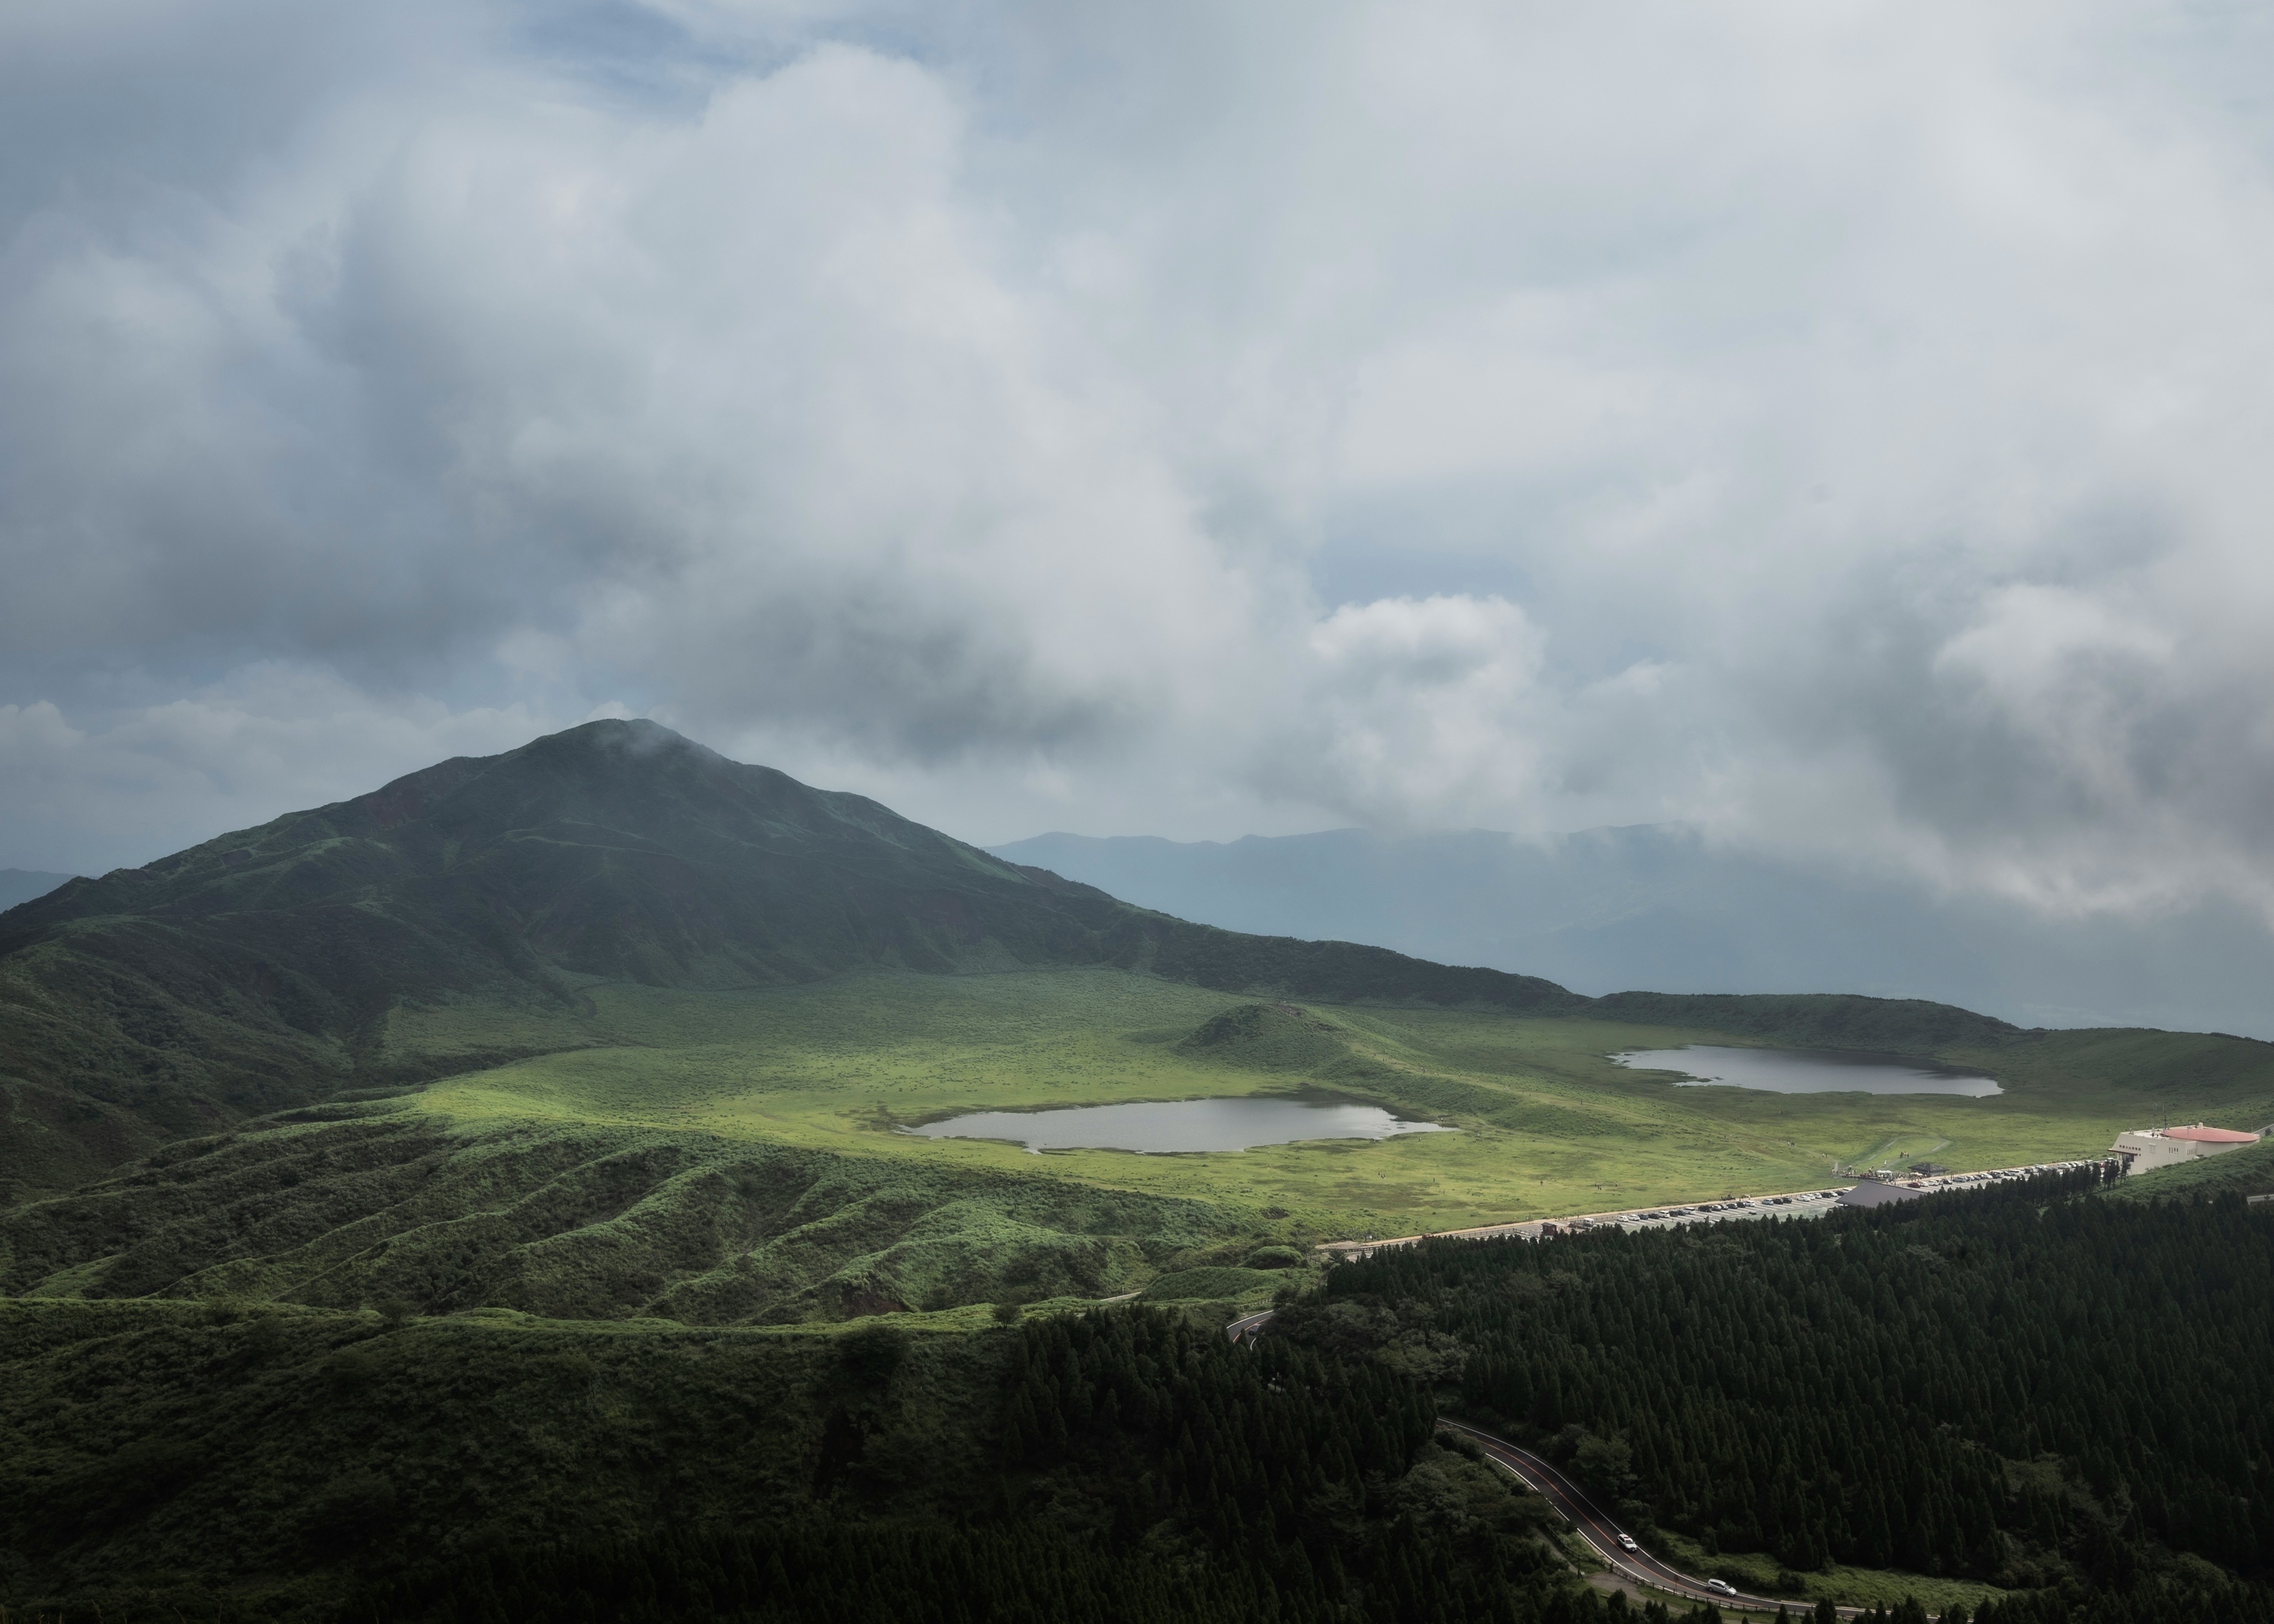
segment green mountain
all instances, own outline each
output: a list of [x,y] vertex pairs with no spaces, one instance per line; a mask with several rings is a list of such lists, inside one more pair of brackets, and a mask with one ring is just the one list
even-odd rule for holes
[[[1131,907],[1096,890],[994,858],[857,795],[816,791],[774,770],[735,763],[650,721],[597,721],[493,757],[449,760],[362,796],[223,836],[139,868],[73,881],[0,917],[0,1197],[69,1188],[160,1143],[356,1088],[392,1086],[583,1044],[589,989],[605,983],[712,990],[783,986],[870,967],[937,974],[1089,964],[1118,966],[1197,986],[1338,1001],[1363,998],[1553,1012],[1585,1003],[1550,982],[1495,971],[1450,969],[1361,945],[1240,936]],[[399,1017],[448,1008],[463,1014],[441,1041],[436,1022]]]

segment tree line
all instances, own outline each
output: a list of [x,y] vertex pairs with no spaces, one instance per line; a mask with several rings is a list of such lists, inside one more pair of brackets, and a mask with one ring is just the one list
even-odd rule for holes
[[[862,1521],[858,1504],[823,1501],[841,1517],[737,1529],[687,1529],[604,1548],[568,1544],[492,1553],[373,1583],[353,1611],[360,1620],[509,1624],[533,1620],[881,1620],[924,1624],[1027,1620],[1122,1624],[1229,1620],[1326,1624],[1605,1624],[1605,1605],[1539,1537],[1545,1505],[1437,1447],[1434,1402],[1423,1387],[1375,1363],[1341,1360],[1282,1342],[1247,1350],[1177,1314],[1135,1306],[1024,1324],[1005,1332],[994,1481],[969,1484],[967,1522],[896,1527]],[[864,1330],[847,1349],[872,1380],[889,1380],[888,1337]],[[835,1472],[825,1442],[819,1474]]]

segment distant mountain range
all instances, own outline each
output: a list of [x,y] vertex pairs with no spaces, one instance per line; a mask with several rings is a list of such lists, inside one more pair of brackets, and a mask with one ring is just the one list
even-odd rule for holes
[[1354,830],[1208,844],[1049,834],[990,849],[1005,860],[1049,868],[1140,905],[1233,930],[1373,943],[1436,961],[1519,970],[1596,996],[1641,986],[1679,993],[1834,991],[1959,1004],[2026,1026],[2143,1026],[2274,1037],[2274,937],[2244,909],[2214,904],[2150,920],[2049,920],[1992,898],[1939,897],[1922,886],[1713,848],[1688,829],[1664,825],[1594,830],[1536,843],[1484,831],[1394,838]]
[[0,912],[51,892],[75,876],[12,868],[0,868]]

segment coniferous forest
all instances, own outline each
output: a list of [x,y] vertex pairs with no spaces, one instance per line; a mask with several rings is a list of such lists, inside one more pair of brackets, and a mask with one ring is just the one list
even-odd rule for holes
[[1407,1349],[1436,1360],[1466,1417],[1554,1454],[1632,1526],[1681,1530],[1710,1551],[1768,1552],[1792,1571],[1840,1563],[1977,1578],[2007,1587],[2129,1593],[2145,1580],[2225,1570],[2263,1575],[2274,1542],[2274,1224],[2235,1199],[2135,1207],[2092,1199],[2093,1175],[2081,1173],[2010,1189],[1839,1214],[1818,1222],[1724,1225],[1706,1232],[1589,1234],[1546,1244],[1439,1242],[1337,1267],[1321,1297],[1283,1315],[1288,1333],[1350,1354]]
[[[1338,1359],[1281,1341],[1236,1349],[1216,1332],[1158,1311],[1130,1308],[1021,1326],[1007,1353],[993,1474],[974,1488],[968,1527],[857,1529],[820,1521],[757,1534],[682,1535],[601,1553],[568,1549],[456,1565],[373,1591],[363,1605],[370,1618],[433,1615],[467,1623],[537,1617],[672,1618],[690,1616],[959,1621],[1007,1619],[1491,1620],[1575,1624],[1590,1605],[1540,1533],[1552,1520],[1544,1502],[1510,1489],[1482,1464],[1433,1444],[1434,1403],[1423,1387],[1374,1362]],[[825,1446],[819,1477],[850,1481],[864,1447],[849,1421]]]

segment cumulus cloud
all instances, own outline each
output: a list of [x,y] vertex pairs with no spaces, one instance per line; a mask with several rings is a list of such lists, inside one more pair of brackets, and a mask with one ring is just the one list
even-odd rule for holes
[[1809,847],[2065,910],[2157,907],[2213,889],[2274,905],[2263,621],[2274,601],[2263,465],[2274,320],[2257,284],[2274,243],[2269,131],[2240,96],[2270,52],[2243,19],[2135,5],[1419,5],[910,8],[850,0],[665,0],[576,13],[494,4],[333,15],[245,0],[143,1],[0,19],[0,749],[19,863],[122,861],[449,753],[620,705],[984,838],[1051,825],[1212,836],[1344,821],[1541,829],[1686,817],[1733,842]]

